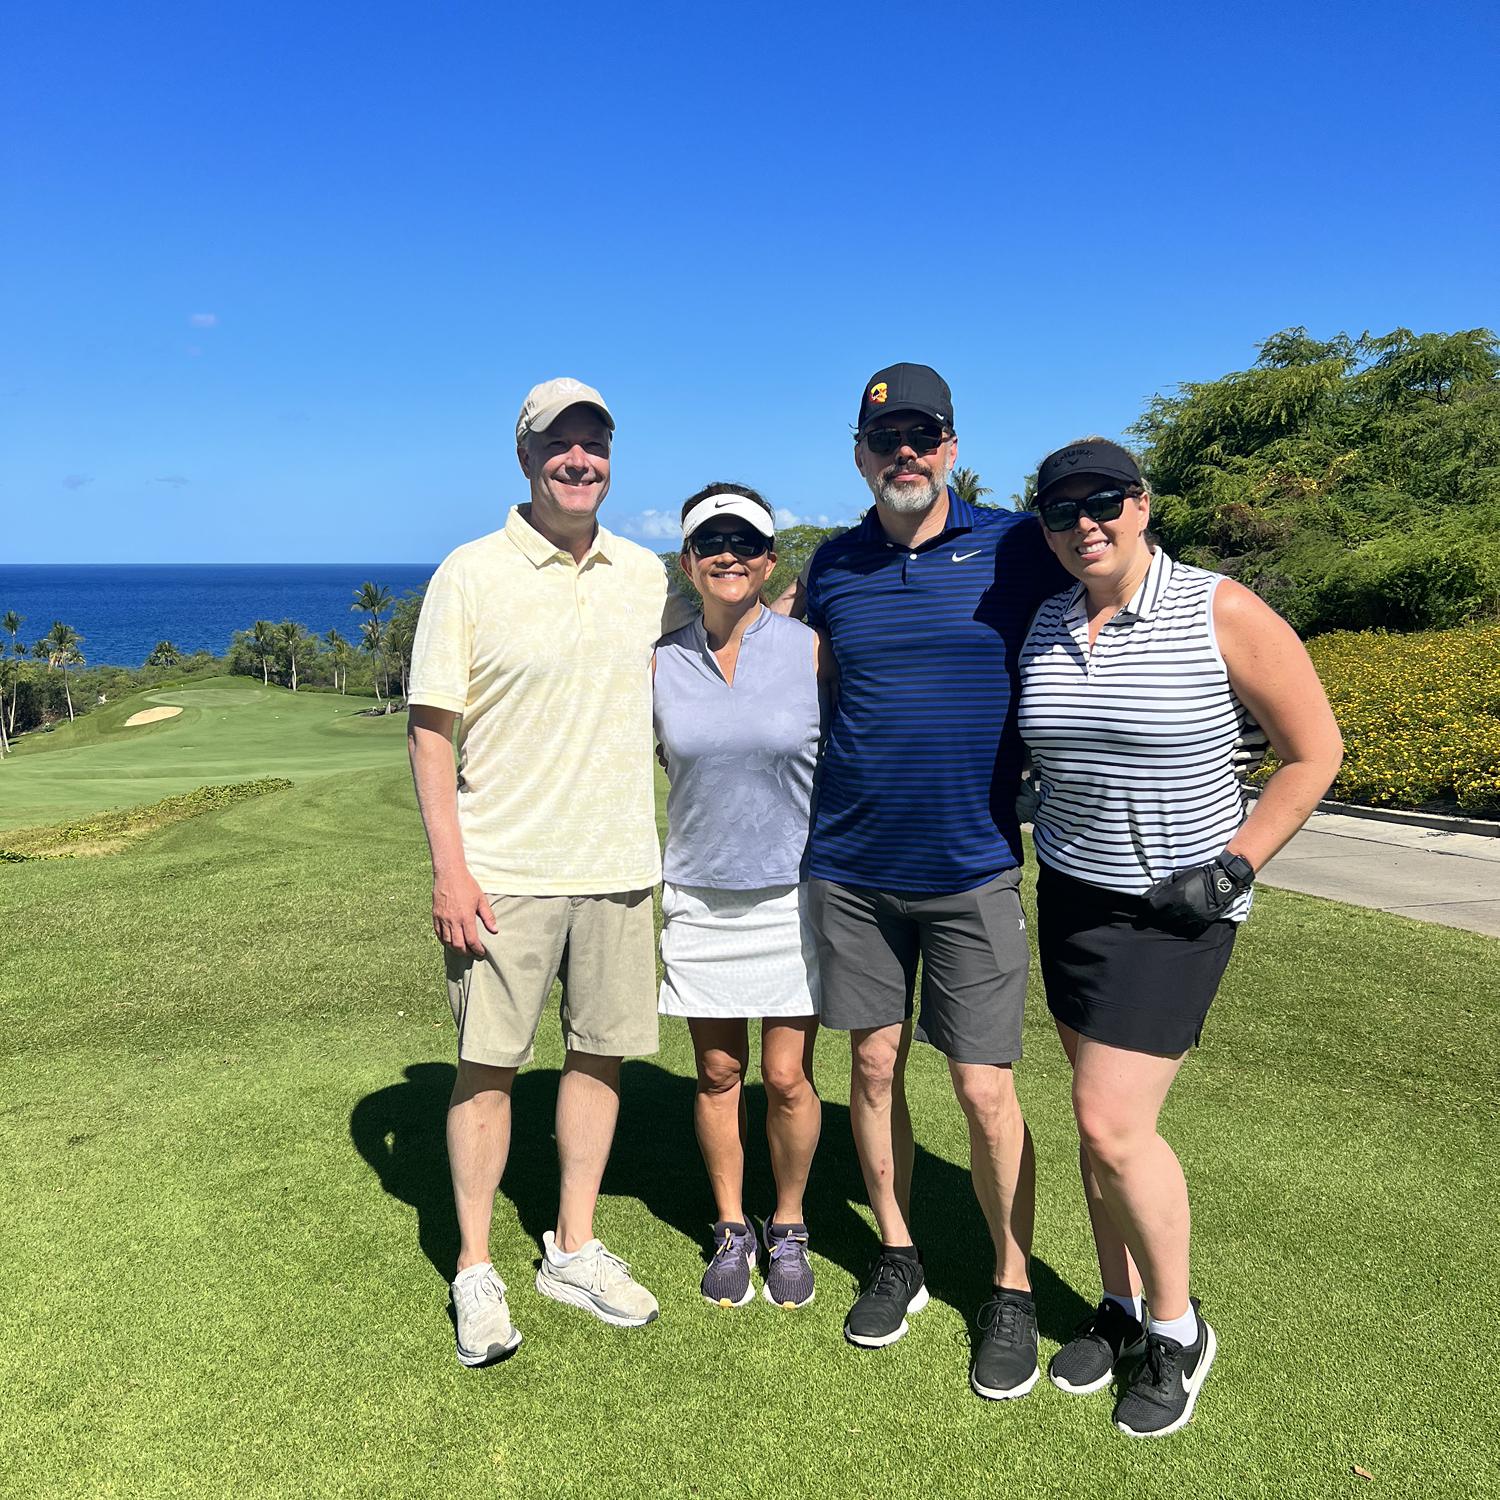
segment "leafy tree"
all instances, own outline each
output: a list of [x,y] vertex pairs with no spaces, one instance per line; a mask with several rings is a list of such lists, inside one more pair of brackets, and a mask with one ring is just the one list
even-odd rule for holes
[[371,581],[365,581],[355,592],[350,612],[363,612],[367,617],[361,627],[362,648],[371,654],[375,664],[375,687],[377,699],[381,699],[381,685],[383,679],[388,692],[388,680],[384,656],[385,638],[381,617],[392,607],[393,597],[388,589]]
[[70,722],[74,720],[75,716],[67,675],[69,666],[82,666],[86,662],[80,648],[84,638],[72,627],[60,621],[54,621],[51,629],[38,645],[37,655],[45,655],[49,672],[56,668],[62,671],[65,694]]
[[1500,524],[1500,344],[1488,329],[1418,334],[1406,329],[1321,340],[1295,327],[1264,340],[1253,367],[1154,398],[1135,429],[1154,494],[1153,525],[1173,555],[1230,573],[1255,588],[1306,634],[1336,628],[1435,629],[1500,612],[1500,551],[1492,543]]
[[971,468],[961,467],[954,469],[950,478],[950,484],[959,497],[969,503],[976,504],[982,502],[982,497],[993,493],[992,488],[982,485],[978,472]]
[[298,689],[299,675],[299,659],[310,656],[315,646],[314,638],[297,622],[286,620],[274,628],[280,649],[288,664],[290,690],[295,693]]
[[181,661],[181,654],[169,640],[160,640],[155,645],[145,662],[145,666],[170,668]]

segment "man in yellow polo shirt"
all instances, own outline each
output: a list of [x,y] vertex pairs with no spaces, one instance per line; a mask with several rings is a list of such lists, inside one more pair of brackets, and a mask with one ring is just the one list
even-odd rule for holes
[[[517,424],[517,456],[530,487],[530,503],[512,508],[503,528],[451,552],[428,586],[416,637],[409,696],[409,751],[434,871],[433,926],[445,949],[449,994],[459,1033],[458,1074],[447,1117],[447,1138],[461,1244],[452,1292],[459,1359],[472,1367],[502,1358],[520,1343],[488,1246],[492,1209],[509,1149],[511,1090],[517,1069],[527,1062],[553,979],[563,980],[561,1019],[567,1057],[558,1089],[556,1130],[561,1182],[557,1230],[545,1234],[537,1290],[618,1326],[637,1327],[657,1318],[657,1301],[594,1236],[593,1214],[615,1129],[621,1058],[657,1050],[652,891],[661,874],[654,811],[650,660],[655,642],[684,606],[655,554],[598,526],[595,516],[608,490],[614,421],[599,392],[575,380],[558,378],[531,390]],[[452,736],[458,727],[459,763],[455,780]]]

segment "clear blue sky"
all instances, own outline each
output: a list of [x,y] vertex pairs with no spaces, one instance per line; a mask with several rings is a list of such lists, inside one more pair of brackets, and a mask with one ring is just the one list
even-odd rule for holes
[[1272,330],[1500,327],[1500,109],[1494,84],[1500,29],[1493,4],[1163,4],[1037,7],[541,5],[448,4],[18,4],[0,43],[0,556],[12,561],[427,560],[497,525],[523,491],[512,448],[515,412],[532,381],[567,372],[599,385],[620,419],[606,523],[638,535],[708,479],[752,482],[798,518],[851,518],[868,499],[850,461],[848,428],[866,375],[900,358],[935,364],[953,385],[962,461],[1005,496],[1046,450],[1088,429],[1119,435],[1153,392],[1243,367]]

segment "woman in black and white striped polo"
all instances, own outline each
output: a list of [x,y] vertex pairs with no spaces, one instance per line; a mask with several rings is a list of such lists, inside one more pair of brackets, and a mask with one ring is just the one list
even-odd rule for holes
[[[1158,1115],[1187,1050],[1195,1044],[1250,902],[1254,873],[1296,833],[1334,778],[1343,752],[1339,732],[1307,653],[1290,627],[1251,591],[1220,575],[1174,562],[1147,538],[1151,501],[1132,455],[1115,444],[1090,437],[1051,454],[1039,469],[1036,507],[1055,555],[1080,582],[1041,605],[1022,651],[1019,721],[1040,793],[1034,823],[1038,862],[1038,943],[1048,1002],[1071,1064],[1082,1173],[1104,1290],[1103,1301],[1048,1367],[1054,1385],[1078,1393],[1104,1389],[1124,1354],[1144,1352],[1114,1409],[1115,1425],[1132,1436],[1163,1435],[1185,1426],[1215,1355],[1216,1337],[1189,1294],[1189,1203],[1182,1167],[1157,1130]],[[1262,728],[1281,764],[1247,818],[1235,756]]]

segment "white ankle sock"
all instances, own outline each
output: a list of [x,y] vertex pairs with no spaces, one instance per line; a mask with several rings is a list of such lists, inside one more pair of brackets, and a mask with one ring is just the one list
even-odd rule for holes
[[492,1264],[487,1261],[471,1265],[458,1272],[454,1279],[455,1283],[468,1280],[481,1278],[486,1272],[492,1270]]
[[1189,1309],[1178,1318],[1169,1320],[1151,1318],[1150,1331],[1154,1334],[1169,1338],[1186,1347],[1196,1342],[1199,1335],[1197,1314],[1190,1304]]
[[1143,1322],[1143,1299],[1141,1295],[1137,1294],[1129,1298],[1119,1296],[1106,1291],[1103,1295],[1105,1300],[1116,1304],[1138,1322]]

